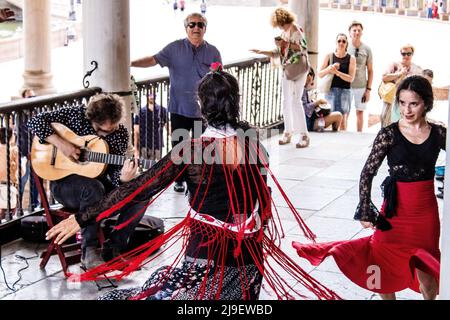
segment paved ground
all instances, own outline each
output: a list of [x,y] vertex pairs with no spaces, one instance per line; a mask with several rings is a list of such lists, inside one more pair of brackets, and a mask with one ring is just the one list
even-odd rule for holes
[[[318,241],[324,241],[350,239],[366,236],[372,231],[363,230],[357,221],[352,220],[353,214],[358,202],[358,179],[374,137],[372,133],[312,133],[312,143],[309,148],[300,150],[291,145],[281,147],[277,145],[277,136],[265,142],[271,156],[271,167],[294,205],[302,215],[308,225],[318,235]],[[30,267],[21,273],[22,279],[16,284],[14,293],[6,288],[4,281],[0,276],[0,299],[11,300],[43,299],[62,300],[95,299],[99,293],[94,283],[71,283],[66,281],[56,257],[52,257],[46,269],[39,269],[39,258],[29,259]],[[292,240],[307,241],[300,233],[279,193],[274,192],[275,202],[280,213],[286,236],[281,245],[307,272],[346,299],[379,299],[377,296],[353,284],[342,275],[332,259],[328,259],[320,266],[315,268],[300,259],[290,245]],[[32,257],[45,247],[19,240],[2,248],[2,262],[10,287],[18,278],[17,271],[27,264],[16,256]],[[164,218],[168,227],[179,221],[186,211],[187,202],[184,196],[170,190],[148,209],[147,213]],[[153,264],[135,273],[121,283],[120,287],[125,288],[142,284],[152,269],[163,263],[165,259],[170,259],[169,252]],[[381,199],[379,187],[387,172],[384,164],[373,184],[373,201],[379,206]],[[420,299],[419,295],[406,289],[397,296],[401,299]],[[263,291],[260,299],[274,299],[270,292]],[[69,269],[74,272],[81,272],[76,264]],[[440,207],[444,204],[439,200]]]

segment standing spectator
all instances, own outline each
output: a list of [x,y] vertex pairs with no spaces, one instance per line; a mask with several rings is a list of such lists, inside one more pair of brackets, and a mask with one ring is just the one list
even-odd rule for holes
[[[395,293],[408,288],[422,294],[425,300],[435,299],[438,292],[438,283],[440,268],[440,252],[439,247],[440,229],[439,212],[434,187],[435,165],[441,150],[446,150],[446,127],[427,121],[426,115],[433,107],[433,91],[429,82],[423,76],[412,76],[402,81],[397,89],[395,98],[401,109],[402,119],[380,130],[373,143],[373,147],[360,176],[359,191],[360,199],[354,217],[365,228],[375,228],[372,235],[358,239],[311,244],[292,243],[299,255],[317,266],[328,256],[332,256],[343,273],[353,282],[366,289],[380,294],[382,299],[396,299]],[[380,213],[371,200],[372,182],[385,157],[389,167],[389,174],[382,184],[384,199]]]
[[[302,103],[303,90],[308,72],[307,71],[296,80],[288,80],[284,74],[282,81],[283,103],[284,133],[281,140],[278,141],[281,146],[290,143],[293,134],[300,133],[300,138],[295,148],[304,148],[309,146],[310,140],[306,123],[306,119]],[[250,50],[258,54],[263,54],[270,57],[281,56],[284,65],[296,54],[307,51],[306,41],[302,28],[296,24],[296,16],[291,12],[283,8],[278,8],[272,13],[271,22],[273,28],[277,27],[283,31],[280,37],[275,38],[276,49],[272,51],[264,51],[256,49]]]
[[354,56],[356,60],[356,68],[355,77],[351,85],[351,100],[354,104],[356,112],[357,124],[357,131],[362,132],[364,124],[364,111],[366,110],[367,104],[370,99],[373,77],[373,63],[372,52],[369,46],[361,42],[361,38],[363,33],[363,26],[361,22],[353,21],[349,27],[349,32],[351,40],[348,49],[348,53]]
[[134,117],[134,140],[135,154],[136,158],[143,157],[147,159],[157,160],[161,159],[161,154],[163,146],[163,128],[167,122],[167,109],[155,103],[154,94],[150,92],[147,95],[147,103],[145,107],[140,109],[139,114]]
[[[187,16],[184,21],[184,26],[187,34],[187,38],[175,41],[169,44],[157,54],[132,61],[131,67],[151,67],[158,64],[162,67],[168,67],[170,78],[170,97],[168,110],[170,114],[172,141],[172,146],[177,145],[180,141],[180,132],[184,138],[188,138],[189,132],[195,133],[194,137],[198,137],[203,130],[194,130],[194,125],[201,129],[202,125],[201,112],[196,98],[197,84],[199,81],[209,70],[210,65],[214,62],[221,62],[221,56],[217,48],[204,40],[204,35],[206,31],[207,21],[206,17],[198,13],[192,13]],[[185,192],[185,188],[182,177],[175,182],[174,190],[178,192]],[[178,129],[184,129],[184,132],[178,131],[175,137],[174,132]]]
[[173,7],[174,13],[176,13],[178,8],[178,4],[177,0],[174,0]]
[[206,4],[206,0],[202,0],[202,3],[200,5],[200,9],[202,14],[205,15],[206,13],[207,6]]
[[[18,180],[18,151],[17,147],[13,143],[13,138],[12,129],[10,128],[1,127],[0,130],[0,184],[2,200],[0,204],[0,221],[5,218],[7,206],[7,184],[9,183],[10,186],[11,208],[12,209],[16,208],[17,198],[17,188],[16,188]],[[9,145],[9,150],[10,154],[9,159],[10,168],[9,172],[10,176],[10,180],[8,182],[7,161],[7,153],[8,143]]]
[[[422,69],[418,66],[412,63],[412,59],[415,50],[413,46],[409,44],[407,44],[401,47],[400,52],[402,59],[400,62],[395,62],[391,64],[385,72],[382,77],[382,81],[386,83],[387,82],[398,83],[405,78],[412,75],[418,75],[422,74]],[[392,123],[391,116],[393,107],[394,109],[399,107],[391,104],[383,101],[383,107],[381,117],[381,126],[385,127]],[[395,113],[399,111],[394,110]]]
[[[315,75],[314,71],[311,67],[306,80],[305,87],[302,98],[303,107],[305,111],[307,127],[309,131],[318,131],[322,128],[319,128],[319,117],[317,112],[321,105],[325,105],[329,102],[323,99],[319,99],[313,102],[310,98],[310,93],[314,85],[314,81]],[[324,125],[322,129],[332,126],[332,131],[338,131],[342,118],[342,113],[335,111],[323,116],[324,120]]]
[[432,18],[435,19],[439,18],[438,11],[439,3],[438,5],[438,0],[434,0],[432,6]]
[[432,19],[433,15],[433,4],[434,0],[427,0],[426,3],[427,17],[428,19]]
[[439,0],[439,6],[438,10],[439,18],[442,20],[445,14],[446,14],[446,10],[447,2],[446,0]]
[[180,0],[180,9],[182,13],[185,9],[185,0]]
[[0,8],[0,23],[4,22],[5,21],[14,20],[13,15],[14,17],[14,12],[12,11],[8,8]]
[[332,107],[332,111],[338,111],[342,113],[343,117],[340,127],[341,130],[346,130],[347,126],[348,115],[350,110],[351,100],[351,84],[355,77],[356,69],[356,59],[347,52],[348,44],[347,36],[343,33],[339,33],[336,38],[336,49],[334,53],[330,53],[326,55],[319,73],[319,77],[323,77],[327,74],[334,74],[332,81],[330,90],[326,95],[326,100],[329,101]]

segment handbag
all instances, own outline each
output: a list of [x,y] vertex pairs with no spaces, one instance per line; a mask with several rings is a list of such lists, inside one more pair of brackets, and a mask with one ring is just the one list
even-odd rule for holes
[[309,71],[310,65],[308,57],[308,56],[306,52],[298,52],[300,53],[295,53],[288,61],[284,66],[284,73],[287,80],[295,81],[299,79],[304,74]]
[[384,82],[382,81],[378,89],[378,94],[381,100],[386,103],[393,104],[395,97],[397,86],[397,84],[392,82]]
[[[310,63],[308,54],[300,44],[300,51],[294,53],[288,58],[286,57],[283,62],[283,68],[284,74],[287,80],[295,81],[301,78],[301,76],[308,72],[310,67]],[[286,50],[288,57],[291,50],[290,47],[291,43],[289,41],[289,45]]]
[[[319,77],[318,85],[318,89],[320,93],[326,94],[330,91],[332,83],[333,77],[334,79],[334,74],[326,74],[324,77],[320,78]],[[329,65],[333,64],[332,63],[332,53],[330,54]]]

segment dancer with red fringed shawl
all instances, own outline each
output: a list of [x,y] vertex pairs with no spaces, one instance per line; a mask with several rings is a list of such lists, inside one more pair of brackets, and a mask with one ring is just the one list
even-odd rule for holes
[[[402,81],[397,88],[396,101],[400,108],[402,116],[401,120],[381,129],[375,139],[371,152],[361,173],[360,184],[360,200],[354,218],[360,221],[364,228],[372,227],[377,230],[370,236],[352,240],[313,244],[292,243],[299,255],[317,266],[328,256],[332,256],[340,269],[351,281],[364,288],[380,294],[383,299],[396,299],[396,292],[409,288],[423,294],[424,299],[433,299],[437,296],[440,267],[440,252],[439,247],[440,225],[437,200],[434,191],[434,182],[435,166],[440,150],[445,150],[446,136],[446,128],[427,120],[426,115],[433,107],[433,92],[430,82],[421,76],[411,76]],[[384,201],[380,213],[371,200],[372,181],[386,156],[389,168],[389,175],[383,182]]]
[[[130,201],[152,198],[149,205],[181,175],[187,183],[190,207],[185,218],[179,223],[159,237],[136,249],[74,278],[82,281],[99,279],[104,275],[117,279],[124,277],[141,266],[154,260],[177,243],[182,246],[170,265],[161,267],[155,271],[141,288],[113,290],[99,299],[228,299],[251,300],[258,299],[263,278],[279,299],[291,299],[295,297],[306,297],[294,285],[299,283],[320,299],[340,299],[337,295],[311,277],[280,249],[280,241],[283,236],[283,230],[267,184],[267,174],[271,177],[284,196],[299,226],[308,238],[313,239],[314,235],[305,225],[300,216],[282,190],[269,168],[266,150],[258,141],[256,132],[247,123],[239,121],[239,85],[235,78],[222,70],[220,64],[214,64],[212,70],[199,82],[198,93],[202,113],[209,126],[199,139],[187,140],[175,147],[151,169],[128,183],[123,184],[108,195],[95,207],[82,214],[86,220],[95,219],[99,221],[109,216]],[[287,276],[295,281],[290,283],[286,281]],[[123,228],[129,221],[115,228]],[[280,275],[277,270],[285,273]]]

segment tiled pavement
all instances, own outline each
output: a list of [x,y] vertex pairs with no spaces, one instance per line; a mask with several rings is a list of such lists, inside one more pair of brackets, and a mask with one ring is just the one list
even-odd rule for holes
[[[265,141],[270,154],[271,167],[292,202],[302,215],[308,225],[318,235],[318,241],[325,241],[357,238],[368,235],[371,231],[363,230],[357,221],[351,220],[358,201],[358,179],[374,137],[373,133],[353,133],[349,132],[337,133],[311,133],[311,147],[304,149],[295,149],[294,144],[281,147],[277,145],[278,136]],[[100,294],[94,283],[74,283],[66,281],[56,257],[52,257],[45,270],[39,269],[39,258],[28,259],[30,266],[21,272],[22,278],[15,286],[16,292],[7,289],[0,273],[0,299],[13,300],[43,299],[64,300],[94,299]],[[342,275],[332,259],[328,259],[318,267],[314,267],[297,257],[295,250],[291,246],[291,240],[307,241],[300,233],[279,193],[274,187],[274,199],[281,217],[286,236],[281,245],[306,271],[325,285],[334,290],[345,299],[379,299],[378,296],[355,285]],[[42,251],[45,245],[38,245],[19,240],[2,247],[2,264],[6,274],[7,281],[10,286],[18,279],[17,271],[26,266],[26,262],[16,257],[17,254],[26,257],[35,256],[37,251]],[[177,222],[186,213],[187,203],[184,195],[177,194],[170,189],[148,209],[148,213],[165,219],[166,229]],[[151,265],[146,266],[120,283],[121,288],[141,285],[153,269],[169,258],[170,253],[166,253]],[[373,201],[379,206],[381,199],[379,186],[387,172],[385,163],[373,183]],[[420,299],[421,295],[406,289],[398,294],[398,299]],[[260,299],[276,299],[271,293],[263,290]],[[76,264],[69,268],[74,272],[81,271]],[[292,283],[297,288],[300,284]],[[442,208],[442,200],[438,202]]]

